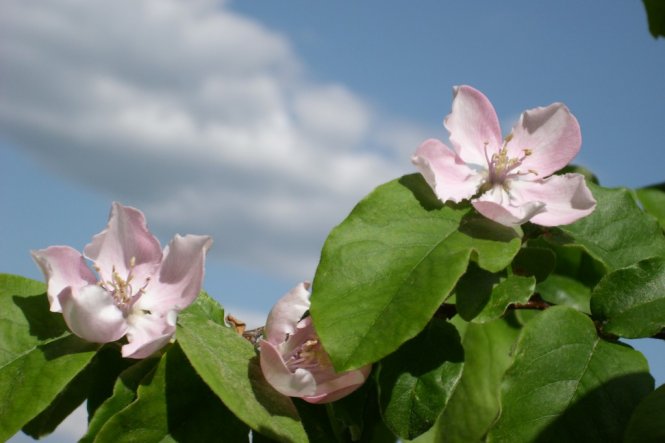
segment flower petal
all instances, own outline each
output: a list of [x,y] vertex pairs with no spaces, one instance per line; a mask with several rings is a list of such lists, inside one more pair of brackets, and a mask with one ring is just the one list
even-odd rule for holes
[[111,294],[99,286],[94,284],[85,286],[76,291],[62,291],[58,297],[62,310],[63,317],[69,328],[73,333],[90,342],[99,343],[105,343],[117,340],[123,336],[127,329],[127,324],[121,310],[117,307]]
[[128,319],[127,339],[130,342],[122,347],[122,356],[128,358],[140,359],[147,358],[167,344],[175,333],[177,314],[174,310],[170,312],[165,316],[153,314],[146,314],[141,311],[134,310]]
[[528,221],[536,214],[542,211],[545,205],[539,201],[528,201],[516,200],[500,187],[496,185],[494,188],[471,202],[476,210],[484,216],[496,222],[510,227],[519,225]]
[[512,133],[513,137],[507,146],[509,157],[514,158],[524,158],[524,149],[529,150],[530,154],[523,161],[519,168],[520,172],[536,171],[540,179],[548,176],[567,165],[578,154],[581,144],[581,134],[578,122],[565,105],[557,102],[546,107],[540,107],[525,111],[513,128]]
[[543,180],[531,182],[519,181],[515,182],[511,188],[511,193],[524,201],[539,201],[545,203],[544,210],[534,215],[530,220],[534,223],[545,226],[558,226],[572,223],[590,214],[595,209],[596,201],[587,186],[584,177],[580,174],[555,175]]
[[309,371],[299,368],[293,374],[287,367],[279,350],[269,341],[263,340],[260,344],[260,362],[262,371],[267,380],[276,390],[285,395],[295,397],[311,396],[315,394],[316,390],[316,383],[313,375]]
[[332,402],[344,397],[359,388],[365,381],[371,371],[371,364],[358,369],[338,374],[333,378],[323,383],[317,384],[316,390],[316,394],[312,396],[304,396],[303,400],[315,404]]
[[112,279],[113,269],[123,278],[127,278],[131,269],[136,283],[141,287],[144,283],[146,278],[152,274],[162,260],[161,248],[158,240],[148,231],[143,213],[137,209],[114,202],[111,211],[107,228],[93,237],[93,241],[84,248],[84,255],[93,261],[98,268],[102,279],[108,281]]
[[87,266],[83,257],[79,252],[72,248],[67,246],[52,246],[45,249],[31,251],[32,257],[43,273],[47,282],[47,295],[50,305],[50,310],[54,312],[60,312],[62,311],[58,296],[64,290],[69,287],[75,291],[82,287],[96,282],[96,277]]
[[212,240],[210,236],[191,235],[181,236],[176,234],[164,251],[164,258],[158,271],[158,278],[150,282],[145,293],[137,301],[137,308],[143,309],[163,314],[171,310],[179,311],[190,305],[198,295],[201,289],[204,275],[206,253],[212,244]]
[[286,340],[287,335],[293,335],[302,317],[309,308],[310,304],[309,300],[310,294],[308,290],[310,286],[309,282],[302,282],[287,293],[274,305],[269,314],[265,325],[264,332],[266,339],[274,345],[278,345]]
[[413,163],[434,191],[437,197],[444,202],[450,200],[458,203],[463,200],[471,198],[477,191],[483,180],[482,174],[470,168],[451,150],[439,140],[429,139],[422,143],[412,158]]
[[450,134],[449,139],[459,157],[466,163],[487,167],[487,158],[498,152],[502,145],[501,129],[497,115],[492,105],[485,95],[470,86],[463,85],[454,88],[453,96],[452,111],[444,120],[444,125]]

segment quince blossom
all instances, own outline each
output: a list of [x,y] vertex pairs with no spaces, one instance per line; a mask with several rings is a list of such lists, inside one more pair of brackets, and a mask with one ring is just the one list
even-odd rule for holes
[[371,371],[371,365],[341,373],[335,371],[327,353],[323,348],[309,316],[303,317],[309,309],[309,283],[305,282],[295,287],[279,300],[269,314],[264,331],[265,338],[260,343],[260,362],[263,373],[269,383],[278,391],[287,396],[299,397],[310,403],[328,403],[346,396],[361,386]]
[[[84,249],[84,255],[69,246],[54,246],[30,252],[44,274],[48,284],[47,293],[51,311],[62,313],[65,321],[72,332],[90,342],[103,343],[112,342],[126,336],[128,343],[122,346],[122,356],[132,358],[146,358],[169,342],[175,331],[177,313],[192,303],[200,291],[204,273],[205,255],[213,240],[208,236],[189,235],[185,236],[176,235],[162,253],[159,241],[148,231],[143,213],[137,209],[113,203],[107,228],[95,236]],[[86,266],[84,256],[93,262],[99,278]]]
[[498,117],[489,100],[479,91],[469,86],[454,87],[452,111],[444,120],[444,125],[449,132],[452,150],[439,140],[428,139],[418,148],[412,160],[440,200],[458,202],[469,199],[479,213],[503,225],[514,226],[530,221],[539,225],[552,226],[568,224],[588,215],[595,209],[596,202],[588,188],[582,175],[573,173],[558,175],[551,175],[568,164],[577,154],[581,145],[580,128],[576,119],[563,104],[557,103],[524,111],[508,136],[502,139]]

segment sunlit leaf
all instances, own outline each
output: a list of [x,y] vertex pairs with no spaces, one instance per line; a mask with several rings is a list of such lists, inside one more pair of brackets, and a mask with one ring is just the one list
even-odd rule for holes
[[[0,281],[0,441],[5,441],[41,412],[45,410],[78,374],[85,369],[94,355],[98,345],[85,342],[68,332],[60,314],[50,312],[48,301],[45,294],[45,285],[35,281],[16,276],[2,274]],[[41,429],[49,429],[49,425]]]
[[462,376],[445,410],[435,425],[435,431],[429,431],[432,441],[462,443],[480,441],[498,415],[500,407],[499,399],[501,378],[512,361],[512,348],[519,332],[518,328],[505,318],[482,324],[472,323],[468,324],[462,340],[465,358]]
[[414,338],[406,342],[395,352],[381,362],[378,378],[382,415],[389,428],[401,438],[412,439],[425,432],[432,426],[447,404],[462,373],[464,353],[456,327],[446,321],[434,318],[427,328]]
[[[654,216],[659,221],[661,228],[665,229],[665,185],[643,188],[635,190],[637,196],[645,211]],[[665,14],[665,7],[664,12]]]
[[598,203],[595,212],[573,224],[559,228],[570,237],[559,240],[570,245],[580,245],[595,258],[603,263],[610,271],[628,266],[644,259],[658,256],[665,257],[665,238],[657,221],[650,215],[643,212],[638,206],[627,189],[608,189],[589,184]]
[[300,442],[308,441],[297,411],[290,398],[279,393],[267,383],[262,373],[256,353],[252,345],[230,328],[218,324],[219,313],[209,309],[203,315],[197,304],[206,302],[204,297],[201,298],[189,309],[181,313],[178,321],[177,338],[188,359],[204,381],[234,414],[253,429],[264,435],[279,441]]
[[[131,404],[136,398],[136,392],[141,381],[149,374],[153,372],[159,360],[156,358],[148,358],[140,361],[126,369],[120,374],[114,386],[112,395],[105,400],[95,411],[89,422],[87,431],[80,441],[80,443],[88,443],[92,442],[103,426],[108,420],[123,409]],[[145,384],[149,384],[148,380]]]
[[536,290],[544,300],[552,304],[569,306],[582,312],[589,314],[591,313],[590,306],[591,292],[590,288],[581,283],[577,280],[569,277],[555,274],[551,274],[547,279],[536,286]]
[[248,441],[249,429],[228,411],[217,396],[212,393],[190,365],[177,343],[164,354],[153,376],[143,379],[137,393],[137,399],[106,422],[96,437],[95,442],[104,443],[181,441],[186,442],[221,441],[239,442]]
[[624,344],[605,341],[598,337],[594,324],[588,316],[568,307],[554,307],[544,311],[525,325],[516,346],[514,362],[506,373],[502,384],[501,415],[489,434],[490,441],[512,442],[541,441],[563,442],[568,441],[621,441],[628,420],[635,407],[653,388],[653,378],[649,375],[647,362],[643,355]]
[[356,206],[346,220],[333,230],[325,243],[313,285],[311,314],[319,335],[337,370],[351,369],[376,361],[392,352],[423,329],[439,306],[450,293],[472,258],[481,268],[493,272],[505,269],[520,248],[520,238],[517,232],[476,215],[465,206],[442,205],[420,175],[409,175],[380,186]]
[[591,301],[591,308],[594,316],[604,321],[603,330],[609,333],[628,338],[639,338],[652,336],[665,327],[665,258],[652,258],[623,269],[617,270],[609,274],[597,285],[592,294]]

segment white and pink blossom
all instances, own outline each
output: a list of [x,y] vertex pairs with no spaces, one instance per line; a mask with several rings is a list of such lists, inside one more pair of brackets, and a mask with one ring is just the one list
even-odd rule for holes
[[260,362],[263,373],[269,383],[278,391],[287,396],[298,397],[310,403],[328,403],[346,396],[361,386],[365,381],[371,370],[371,364],[358,369],[340,373],[336,372],[327,353],[321,345],[310,316],[305,316],[310,306],[309,284],[304,282],[292,289],[275,304],[268,317],[264,331],[265,338],[260,343]]
[[578,122],[565,105],[559,103],[524,111],[508,136],[502,138],[499,121],[491,103],[481,92],[469,86],[454,87],[452,111],[444,120],[444,125],[449,132],[452,149],[439,140],[428,139],[418,149],[411,159],[440,200],[458,202],[469,200],[482,215],[504,225],[513,226],[530,221],[539,225],[552,226],[568,224],[588,215],[595,209],[596,203],[581,174],[551,175],[565,166],[577,155],[581,145],[581,134]]
[[[84,255],[69,246],[53,246],[32,252],[32,256],[43,272],[47,281],[47,295],[52,312],[61,312],[70,330],[87,341],[98,343],[112,342],[126,336],[128,343],[122,346],[122,356],[132,358],[146,358],[169,342],[175,331],[177,314],[194,301],[200,291],[204,274],[205,255],[212,243],[211,237],[197,235],[175,236],[163,252],[157,239],[148,231],[143,213],[137,209],[113,203],[107,228],[95,236],[84,249]],[[97,275],[87,266],[84,257],[92,261]]]

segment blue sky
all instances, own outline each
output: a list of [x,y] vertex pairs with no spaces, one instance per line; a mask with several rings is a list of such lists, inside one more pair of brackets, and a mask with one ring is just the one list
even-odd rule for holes
[[[327,231],[341,221],[359,199],[378,184],[414,170],[408,158],[422,140],[429,137],[446,138],[441,122],[450,109],[452,85],[469,84],[483,91],[495,105],[506,131],[522,110],[559,101],[566,103],[582,125],[583,147],[576,161],[597,173],[603,185],[637,187],[664,181],[665,99],[665,40],[654,40],[648,33],[642,2],[517,1],[419,2],[382,1],[342,2],[139,1],[87,2],[56,0],[47,3],[19,0],[3,2],[0,15],[0,216],[0,271],[42,278],[27,251],[62,243],[81,249],[104,226],[112,200],[140,207],[164,245],[174,233],[212,234],[216,242],[209,256],[205,288],[232,312],[256,325],[282,293],[302,280],[311,278]],[[650,355],[663,354],[662,342],[646,345]],[[665,361],[651,361],[665,375]]]

